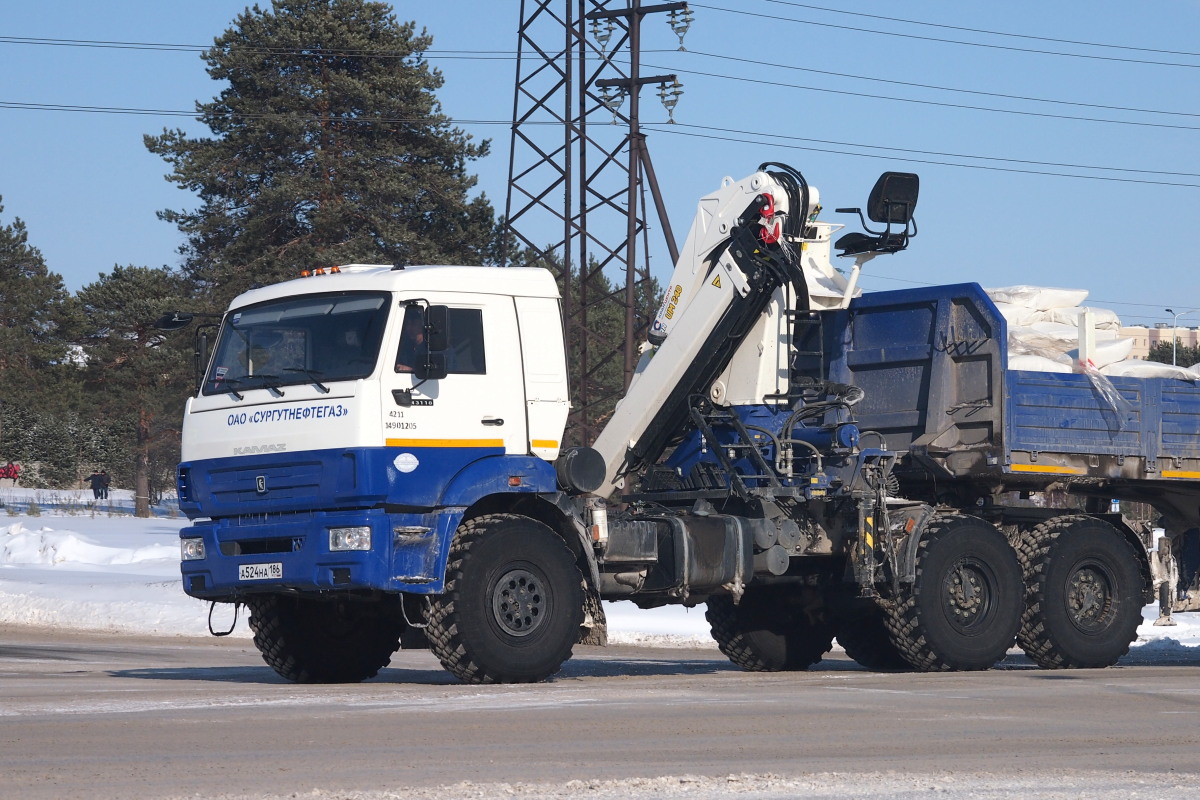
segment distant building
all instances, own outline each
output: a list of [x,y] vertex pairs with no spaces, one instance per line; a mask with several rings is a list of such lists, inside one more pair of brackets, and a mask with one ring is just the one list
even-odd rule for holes
[[1171,343],[1173,337],[1177,338],[1181,347],[1193,347],[1200,346],[1200,328],[1188,327],[1178,327],[1173,329],[1169,323],[1160,323],[1150,328],[1143,326],[1125,326],[1120,329],[1121,338],[1130,338],[1135,341],[1129,357],[1143,359],[1147,357],[1151,348],[1160,342]]

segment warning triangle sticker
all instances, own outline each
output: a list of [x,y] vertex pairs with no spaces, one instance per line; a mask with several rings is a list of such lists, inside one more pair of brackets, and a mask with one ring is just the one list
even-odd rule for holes
[[719,275],[717,275],[712,282],[712,285],[717,288],[721,288],[721,283]]

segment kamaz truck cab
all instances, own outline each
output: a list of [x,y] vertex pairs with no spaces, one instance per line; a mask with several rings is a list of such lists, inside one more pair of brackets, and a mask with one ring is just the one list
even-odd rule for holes
[[196,597],[229,598],[232,589],[252,589],[255,581],[283,581],[292,590],[381,590],[426,593],[442,591],[447,553],[445,534],[456,530],[465,508],[491,495],[553,492],[557,486],[552,462],[558,457],[569,404],[558,295],[553,278],[544,270],[350,265],[249,292],[239,297],[223,320],[202,389],[187,404],[179,479],[181,506],[188,515],[207,517],[184,531],[184,588]]

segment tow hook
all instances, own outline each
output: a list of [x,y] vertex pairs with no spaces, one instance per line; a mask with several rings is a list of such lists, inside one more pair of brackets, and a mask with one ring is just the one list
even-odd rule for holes
[[236,600],[233,604],[234,608],[233,619],[228,629],[220,632],[213,629],[213,613],[217,605],[217,601],[211,601],[208,616],[208,627],[210,634],[216,637],[222,637],[230,635],[236,627],[239,617],[239,613],[242,603]]

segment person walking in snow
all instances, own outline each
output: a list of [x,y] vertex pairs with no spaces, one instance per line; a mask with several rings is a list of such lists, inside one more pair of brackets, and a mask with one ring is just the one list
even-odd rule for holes
[[101,499],[107,500],[109,497],[109,488],[111,480],[106,470],[101,470],[101,476],[102,480],[101,487]]
[[94,471],[86,480],[93,492],[93,496],[95,500],[101,499],[105,478],[101,472]]

